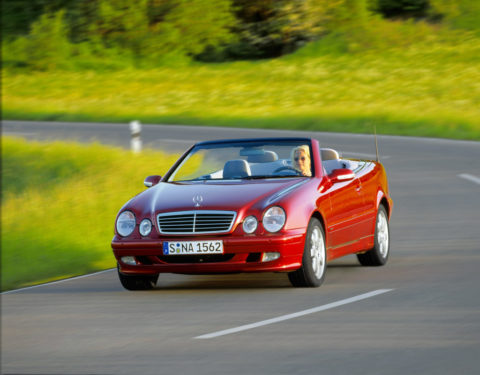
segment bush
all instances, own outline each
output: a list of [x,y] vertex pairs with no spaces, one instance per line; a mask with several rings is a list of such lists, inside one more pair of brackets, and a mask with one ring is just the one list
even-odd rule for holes
[[[114,69],[131,67],[150,68],[167,65],[182,66],[190,64],[192,59],[203,61],[218,61],[269,58],[287,55],[313,41],[319,41],[325,48],[317,49],[345,53],[362,51],[366,49],[390,47],[395,43],[400,46],[410,45],[399,36],[407,35],[409,41],[415,28],[410,22],[420,22],[420,34],[428,29],[422,22],[433,24],[442,33],[444,29],[468,30],[480,33],[480,1],[470,0],[208,0],[141,0],[134,2],[127,0],[98,0],[84,1],[62,0],[5,0],[2,29],[5,33],[2,48],[5,65],[43,70],[73,67],[81,69]],[[29,34],[25,36],[23,22],[32,22]],[[387,23],[393,19],[396,24]],[[405,27],[398,24],[405,21]],[[394,35],[400,29],[400,34]]]
[[173,59],[174,61],[185,60],[185,56],[193,56],[201,53],[207,48],[219,48],[233,38],[229,28],[236,22],[232,13],[230,0],[214,0],[206,2],[202,0],[179,0],[175,1],[155,2],[144,0],[133,2],[126,0],[100,0],[98,13],[92,23],[89,39],[103,44],[104,48],[122,49],[132,56],[136,65],[142,66],[155,64],[162,64]]
[[5,61],[9,64],[24,66],[29,66],[35,69],[42,70],[50,70],[65,67],[69,64],[69,60],[71,47],[67,37],[68,33],[68,29],[64,19],[64,10],[53,13],[44,13],[38,20],[34,22],[28,35],[20,37],[15,40],[6,42],[3,49]]
[[431,18],[436,19],[441,19],[450,26],[456,28],[474,31],[478,34],[480,34],[480,1],[476,0],[429,0],[431,5],[430,14]]

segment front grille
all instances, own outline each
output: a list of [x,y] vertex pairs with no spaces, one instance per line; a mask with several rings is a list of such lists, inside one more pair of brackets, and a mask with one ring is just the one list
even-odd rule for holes
[[233,225],[236,215],[235,211],[205,211],[187,211],[164,213],[157,215],[158,226],[161,234],[199,234],[222,233],[226,233],[230,231]]

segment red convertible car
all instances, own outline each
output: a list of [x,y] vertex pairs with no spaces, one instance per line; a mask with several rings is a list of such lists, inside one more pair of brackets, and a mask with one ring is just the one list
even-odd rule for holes
[[360,263],[366,266],[380,266],[387,262],[390,245],[389,220],[393,204],[389,194],[386,172],[379,162],[347,159],[341,158],[335,150],[321,148],[317,140],[308,138],[267,138],[199,142],[191,147],[162,178],[156,175],[147,177],[144,183],[148,188],[126,203],[116,217],[115,234],[111,245],[118,264],[118,275],[123,287],[129,290],[142,290],[154,288],[160,273],[204,274],[250,272],[286,272],[292,285],[296,287],[317,287],[324,281],[327,261],[352,253],[356,254]]

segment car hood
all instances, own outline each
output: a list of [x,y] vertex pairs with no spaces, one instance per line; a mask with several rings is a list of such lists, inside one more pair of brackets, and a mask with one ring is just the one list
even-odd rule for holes
[[231,210],[238,211],[261,201],[263,206],[268,206],[309,180],[302,178],[276,179],[258,181],[220,182],[190,183],[161,183],[145,191],[128,203],[132,206],[139,211],[152,213],[192,210]]

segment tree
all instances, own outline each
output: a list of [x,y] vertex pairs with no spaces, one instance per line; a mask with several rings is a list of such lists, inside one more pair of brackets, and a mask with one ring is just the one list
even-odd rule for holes
[[20,47],[20,52],[25,60],[25,63],[37,69],[44,70],[53,69],[68,64],[68,59],[70,55],[70,44],[67,37],[68,29],[64,19],[65,12],[61,10],[54,13],[44,13],[32,24],[30,32],[27,37],[21,37],[16,41]]
[[216,48],[226,44],[232,40],[234,35],[231,30],[235,25],[236,22],[230,0],[178,0],[172,10],[166,14],[164,21],[161,29],[166,36],[170,35],[171,39],[175,42],[176,47],[188,55],[194,56],[199,54],[209,47]]
[[99,0],[98,13],[92,25],[90,39],[98,39],[108,48],[116,48],[129,53],[138,60],[158,60],[167,55],[183,55],[194,56],[204,51],[207,47],[218,48],[232,39],[233,35],[229,29],[236,23],[232,12],[230,0],[141,0],[134,2],[127,0]]

